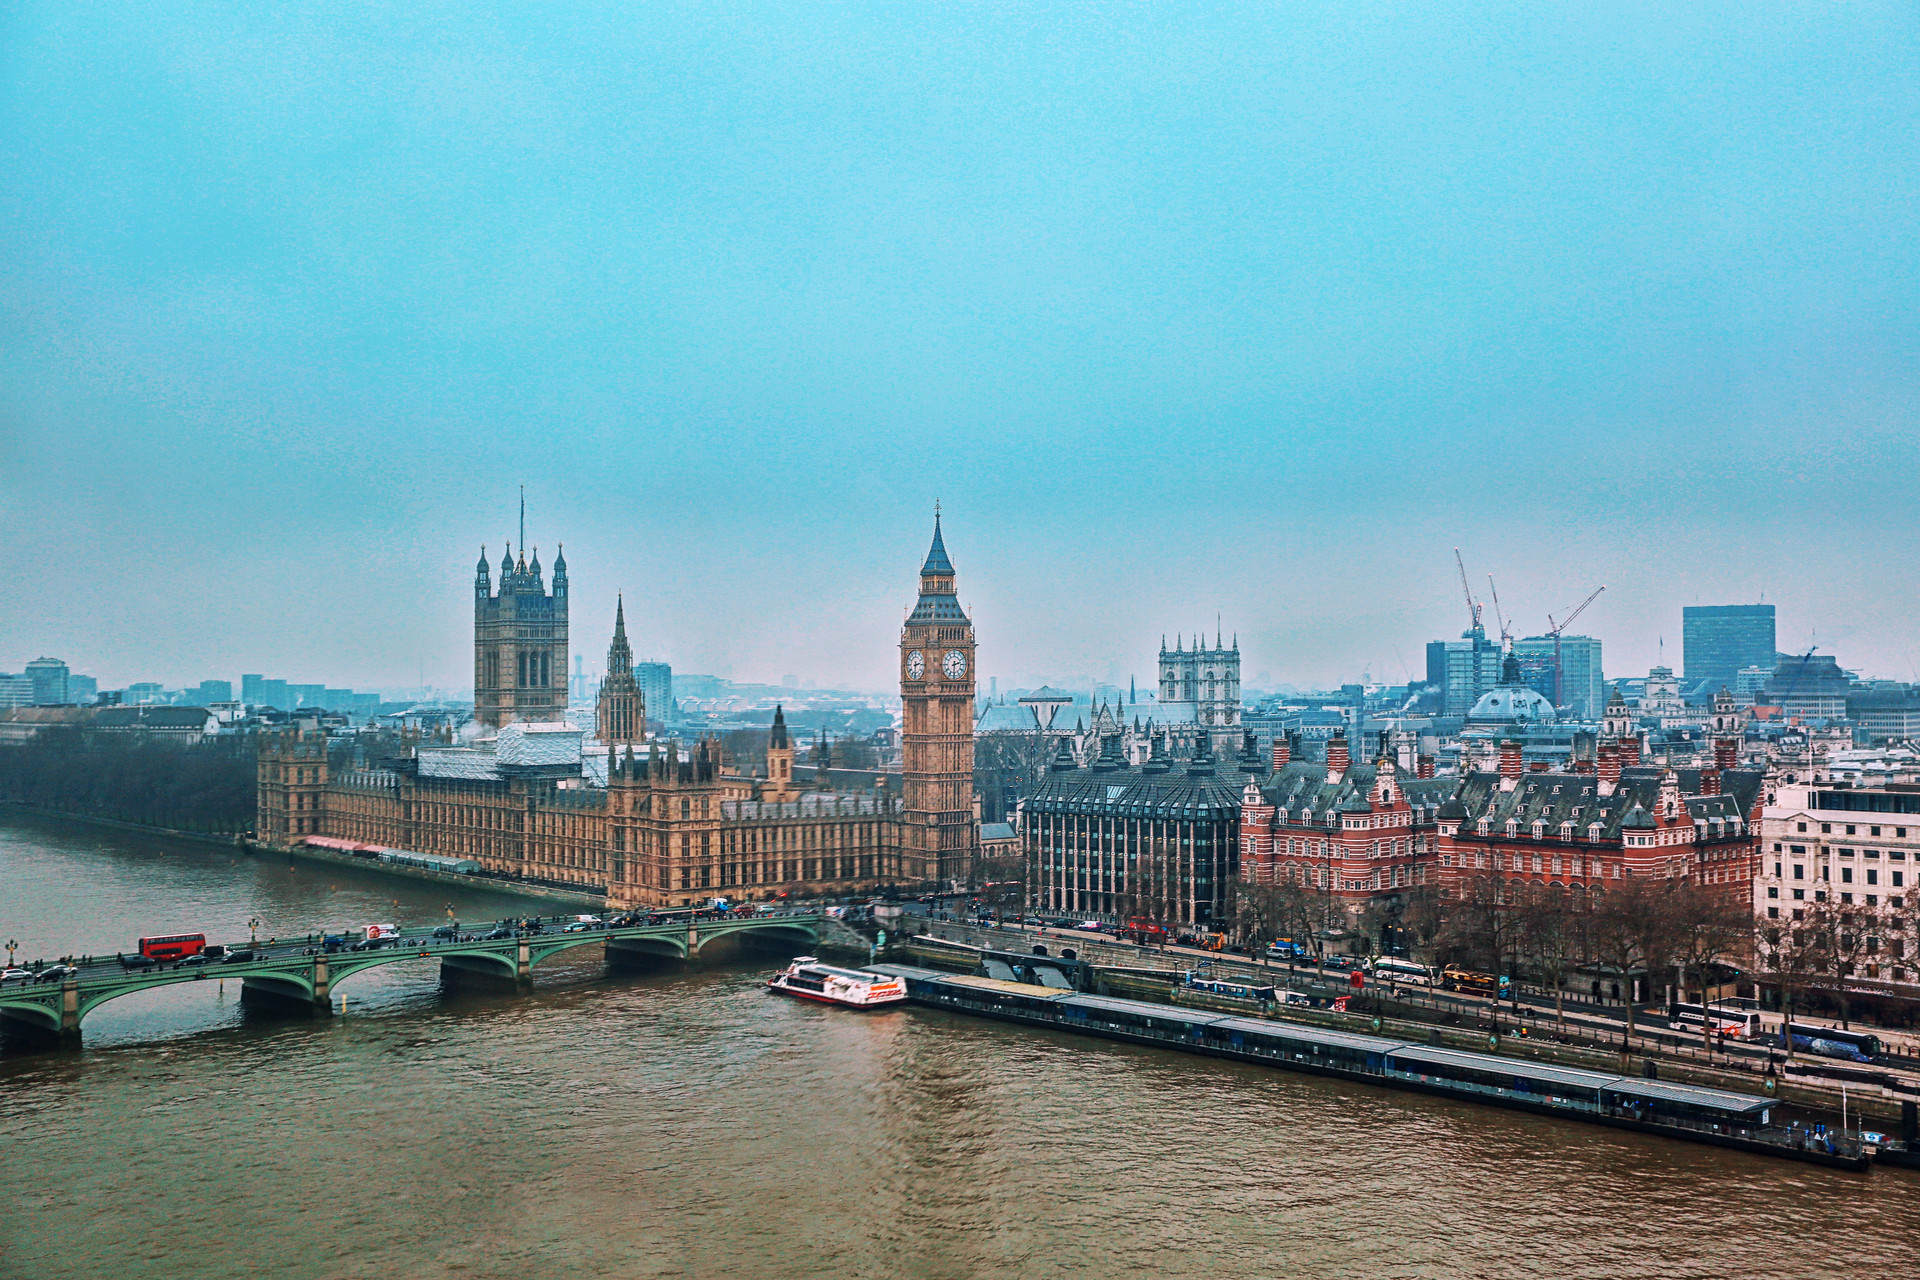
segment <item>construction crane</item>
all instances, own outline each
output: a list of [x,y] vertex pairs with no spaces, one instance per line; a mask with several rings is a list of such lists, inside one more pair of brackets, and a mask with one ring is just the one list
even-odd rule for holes
[[1561,635],[1595,599],[1607,589],[1603,583],[1568,614],[1564,620],[1556,623],[1552,615],[1548,615],[1549,633],[1554,639],[1554,703],[1557,708],[1564,704],[1561,647]]
[[1472,596],[1468,578],[1459,548],[1454,548],[1460,580],[1470,613],[1471,627],[1475,630],[1481,630],[1481,606]]
[[1504,650],[1512,637],[1507,623],[1503,616],[1497,593],[1497,587],[1490,572],[1488,576],[1497,625],[1499,625],[1502,647]]
[[[1818,644],[1812,644],[1805,654],[1799,656],[1791,678],[1779,696],[1781,707],[1781,714],[1785,716],[1785,704],[1797,688],[1810,665],[1811,659],[1818,648]],[[1809,742],[1812,734],[1808,734]]]

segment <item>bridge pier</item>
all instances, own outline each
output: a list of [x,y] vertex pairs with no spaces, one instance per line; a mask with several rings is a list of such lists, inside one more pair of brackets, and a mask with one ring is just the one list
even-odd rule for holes
[[240,999],[243,1005],[269,1010],[276,1013],[312,1017],[330,1017],[333,1012],[331,1003],[329,965],[324,957],[316,957],[311,970],[310,985],[296,977],[265,974],[248,976],[242,979]]
[[672,940],[664,938],[609,938],[605,945],[605,959],[609,968],[618,971],[655,971],[668,966],[677,967],[685,962],[685,957]]
[[83,1040],[76,1020],[68,1027],[64,1009],[61,1018],[62,1025],[57,1028],[48,1022],[9,1010],[0,1010],[0,1041],[10,1042],[17,1047],[36,1050],[56,1049],[79,1049]]
[[510,960],[506,956],[496,959],[467,955],[446,955],[441,957],[441,978],[444,986],[457,988],[463,987],[523,993],[531,990],[532,984],[529,948],[523,940],[517,948],[517,955]]

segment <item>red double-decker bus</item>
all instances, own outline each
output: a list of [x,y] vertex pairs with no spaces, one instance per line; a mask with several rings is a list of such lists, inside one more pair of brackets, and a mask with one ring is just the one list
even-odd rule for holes
[[204,933],[145,937],[139,940],[139,954],[152,960],[170,960],[203,953],[206,942]]

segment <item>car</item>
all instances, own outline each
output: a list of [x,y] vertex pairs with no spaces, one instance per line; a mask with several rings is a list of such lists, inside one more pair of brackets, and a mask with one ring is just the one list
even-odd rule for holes
[[124,968],[129,970],[153,968],[157,963],[153,958],[143,955],[134,954],[121,957],[120,963]]
[[496,928],[484,936],[483,941],[508,940],[515,935],[511,928],[503,926]]
[[66,965],[53,965],[39,971],[35,976],[35,982],[47,982],[60,981],[71,975],[77,974],[78,970],[74,966]]
[[196,967],[205,965],[208,961],[204,954],[195,954],[181,957],[175,962],[177,967]]
[[0,981],[15,979],[24,979],[33,977],[32,971],[22,968],[14,968],[10,967],[0,971]]
[[253,950],[248,948],[235,948],[227,951],[221,962],[225,964],[248,962],[255,959],[255,954]]
[[432,936],[437,939],[452,939],[456,937],[458,932],[457,927],[450,925],[445,925],[434,928]]
[[596,924],[580,921],[576,921],[568,924],[564,927],[563,932],[568,933],[577,933],[590,931],[596,928]]

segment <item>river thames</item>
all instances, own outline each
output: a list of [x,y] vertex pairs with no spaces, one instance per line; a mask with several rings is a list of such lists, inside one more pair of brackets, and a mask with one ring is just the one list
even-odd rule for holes
[[[762,990],[768,962],[609,977],[592,947],[542,965],[531,996],[442,992],[433,960],[384,966],[340,984],[341,1017],[289,1022],[240,1008],[237,982],[196,984],[124,999],[91,1014],[78,1053],[11,1053],[0,1062],[8,1211],[0,1216],[0,1275],[51,1277],[902,1277],[1156,1276],[1173,1277],[1902,1277],[1920,1274],[1920,1176],[1885,1169],[1865,1177],[1436,1099],[913,1009],[860,1014],[775,999]],[[279,858],[268,859],[10,814],[0,816],[0,929],[24,958],[130,949],[140,933],[194,930],[233,940],[258,916],[263,936],[388,920],[408,925],[546,910],[524,899]]]

